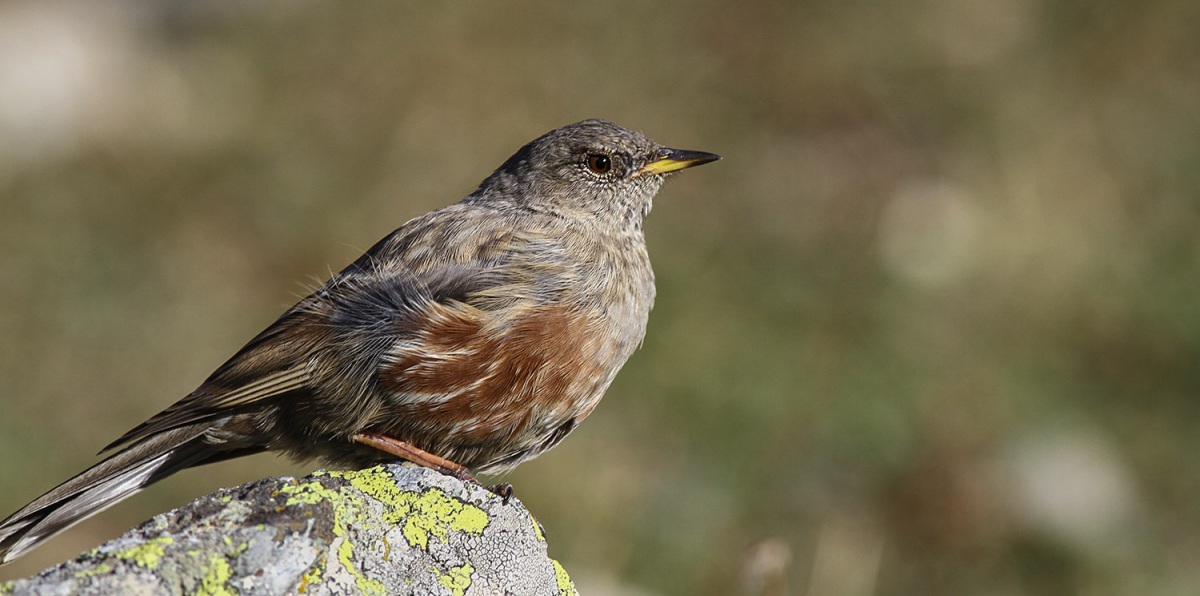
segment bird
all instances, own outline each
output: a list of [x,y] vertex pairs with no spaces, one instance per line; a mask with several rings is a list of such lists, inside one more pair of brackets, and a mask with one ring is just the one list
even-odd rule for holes
[[[643,232],[643,221],[665,179],[674,172],[721,159],[717,154],[669,148],[612,122],[592,119],[557,128],[524,145],[462,200],[407,221],[284,313],[213,372],[197,389],[112,442],[100,452],[107,457],[0,521],[0,565],[16,559],[62,531],[180,470],[266,451],[352,470],[401,459],[464,479],[505,472],[559,444],[594,409],[619,370],[643,340],[656,293]],[[507,499],[511,486],[498,492]]]

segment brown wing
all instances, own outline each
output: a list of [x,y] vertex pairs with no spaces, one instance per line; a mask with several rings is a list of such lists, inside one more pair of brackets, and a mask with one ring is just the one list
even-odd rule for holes
[[232,414],[245,407],[273,397],[305,390],[310,380],[305,356],[321,338],[311,333],[321,327],[312,325],[314,316],[298,307],[294,307],[251,341],[210,376],[198,389],[106,446],[102,452],[145,439],[160,432]]
[[213,420],[254,409],[267,400],[302,398],[322,381],[314,368],[321,353],[336,349],[341,370],[373,375],[391,347],[420,334],[439,305],[461,304],[472,296],[488,296],[488,288],[514,285],[512,268],[496,255],[511,255],[510,245],[513,236],[501,218],[476,219],[470,226],[462,225],[457,205],[410,222],[386,237],[340,273],[288,311],[216,370],[198,389],[113,442],[104,451],[145,439],[159,432],[194,423]]

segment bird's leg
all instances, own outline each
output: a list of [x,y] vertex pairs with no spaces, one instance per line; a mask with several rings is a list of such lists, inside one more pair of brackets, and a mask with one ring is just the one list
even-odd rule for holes
[[[407,443],[382,434],[370,432],[364,432],[353,435],[351,439],[355,441],[447,475],[483,486],[470,472],[466,467],[440,456],[433,454]],[[513,493],[512,484],[503,483],[484,487],[501,498],[503,502],[507,506]]]
[[350,438],[354,441],[358,442],[417,464],[457,478],[461,480],[479,483],[466,467],[452,461],[428,452],[402,441],[381,434],[370,432],[357,433]]

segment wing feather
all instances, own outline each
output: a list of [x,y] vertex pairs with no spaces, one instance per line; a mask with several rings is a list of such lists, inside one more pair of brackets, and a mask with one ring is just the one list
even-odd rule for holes
[[364,374],[360,387],[369,384],[395,343],[412,340],[424,330],[431,307],[484,301],[495,287],[521,285],[525,280],[504,262],[529,239],[516,237],[503,217],[478,219],[468,228],[452,212],[456,205],[409,222],[373,246],[370,250],[284,314],[223,364],[195,391],[108,445],[102,452],[146,440],[157,433],[250,410],[269,400],[300,399],[322,390],[323,375],[331,361],[340,374]]

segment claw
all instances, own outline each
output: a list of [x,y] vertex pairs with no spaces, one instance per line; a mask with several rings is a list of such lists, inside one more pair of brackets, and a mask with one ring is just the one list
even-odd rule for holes
[[501,497],[503,505],[508,505],[513,494],[513,488],[511,484],[507,483],[501,483],[496,485],[486,486],[487,490],[500,497]]

